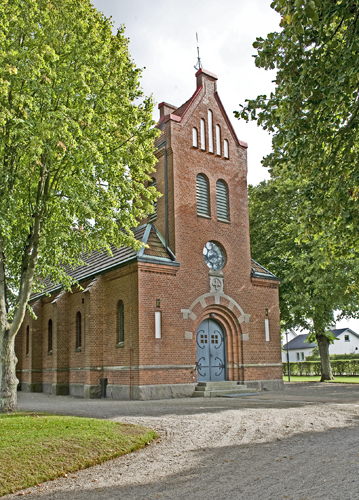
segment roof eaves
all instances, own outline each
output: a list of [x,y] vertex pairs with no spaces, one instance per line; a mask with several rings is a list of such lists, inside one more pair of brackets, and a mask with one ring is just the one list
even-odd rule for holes
[[265,271],[265,273],[263,273],[256,271],[252,266],[251,271],[251,276],[256,277],[264,278],[266,279],[270,279],[278,281],[283,281],[281,280],[283,279],[279,278],[263,266],[257,262],[253,259],[250,260]]
[[251,277],[254,278],[269,280],[279,282],[283,281],[279,278],[275,276],[270,276],[266,274],[258,273],[254,271],[254,273],[252,270]]
[[170,266],[179,267],[180,263],[176,261],[174,261],[168,258],[166,258],[155,256],[147,255],[147,254],[143,256],[138,256],[137,259],[138,262],[153,263]]

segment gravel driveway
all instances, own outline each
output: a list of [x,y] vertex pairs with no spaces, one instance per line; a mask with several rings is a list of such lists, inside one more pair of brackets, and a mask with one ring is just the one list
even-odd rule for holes
[[[220,499],[289,499],[296,500],[327,499],[334,500],[359,499],[359,385],[339,384],[285,384],[284,392],[272,392],[244,398],[191,398],[172,400],[133,402],[102,400],[86,400],[40,394],[19,394],[20,409],[42,411],[109,419],[146,425],[155,429],[161,437],[145,449],[25,491],[27,498],[70,500],[141,499],[185,500]],[[19,493],[2,498],[14,498]]]

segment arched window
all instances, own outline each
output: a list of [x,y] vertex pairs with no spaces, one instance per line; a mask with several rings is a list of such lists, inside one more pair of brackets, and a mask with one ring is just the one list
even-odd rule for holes
[[48,322],[48,352],[52,352],[52,336],[53,330],[52,326],[52,322],[51,318]]
[[229,212],[228,195],[228,191],[226,183],[222,180],[218,180],[216,184],[216,189],[217,211],[217,219],[222,220],[229,221]]
[[225,139],[224,142],[224,156],[225,158],[229,158],[229,149],[228,140]]
[[[150,223],[151,223],[157,219],[157,201],[153,202],[154,212],[149,215],[149,219]],[[152,178],[152,180],[149,184],[149,186],[153,186],[154,188],[158,187],[156,185],[156,179],[154,178]]]
[[193,128],[193,147],[198,147],[198,133],[196,128]]
[[221,156],[221,141],[220,126],[218,125],[216,125],[216,149],[217,155]]
[[213,118],[212,111],[210,110],[208,110],[208,128],[209,146],[209,152],[213,153],[214,149],[213,148],[213,121],[212,116]]
[[198,174],[196,180],[197,205],[197,214],[203,216],[210,216],[209,190],[209,185],[208,180],[206,176],[202,174]]
[[117,305],[117,323],[118,327],[117,334],[117,340],[118,344],[122,343],[123,345],[124,341],[124,306],[123,301],[119,301]]
[[29,353],[29,324],[26,329],[26,355],[30,354]]
[[82,344],[82,326],[81,313],[79,312],[77,312],[76,317],[76,349],[81,348]]
[[205,150],[205,123],[204,119],[201,119],[200,126],[201,124],[201,149],[204,150]]

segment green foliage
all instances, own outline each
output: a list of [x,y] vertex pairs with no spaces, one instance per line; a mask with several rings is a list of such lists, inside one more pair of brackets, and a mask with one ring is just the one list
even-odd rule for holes
[[[357,376],[351,376],[346,375],[342,376],[337,376],[333,379],[326,382],[335,383],[342,383],[359,384],[359,377]],[[321,377],[319,376],[314,375],[306,376],[300,376],[294,375],[290,377],[290,382],[320,382]],[[288,382],[288,376],[284,375],[283,378],[284,382]]]
[[300,238],[300,227],[298,221],[301,199],[301,188],[296,182],[288,179],[284,182],[280,178],[249,187],[249,207],[251,250],[253,258],[281,278],[280,295],[281,327],[284,331],[299,327],[309,330],[308,342],[315,341],[317,335],[325,336],[331,343],[335,339],[328,329],[333,323],[335,310],[342,310],[344,315],[350,316],[358,313],[358,288],[356,284],[359,268],[358,260],[332,256],[326,251],[327,243],[324,237],[309,237],[304,240]]
[[275,90],[269,96],[259,95],[256,99],[248,100],[240,112],[235,113],[237,117],[257,120],[258,124],[272,133],[272,153],[264,159],[263,164],[270,168],[272,177],[285,186],[287,182],[293,182],[300,191],[297,197],[298,202],[297,221],[300,230],[297,238],[304,242],[309,234],[325,241],[324,251],[335,255],[344,254],[348,260],[353,258],[359,242],[359,175],[357,165],[357,153],[359,145],[359,95],[358,91],[359,41],[359,2],[352,0],[274,0],[271,6],[282,15],[281,31],[269,33],[266,39],[258,38],[254,44],[257,51],[255,62],[259,68],[276,69]]
[[[331,361],[332,360],[351,360],[351,359],[355,360],[359,360],[359,353],[351,353],[349,354],[332,354],[329,356]],[[318,353],[314,353],[314,349],[313,348],[312,355],[310,355],[306,356],[306,361],[315,361],[319,359],[319,351]]]
[[[338,359],[334,360],[331,360],[332,371],[334,375],[350,375],[354,376],[359,375],[359,359]],[[302,376],[319,375],[321,374],[321,361],[307,361],[290,362],[290,374]],[[286,362],[283,362],[282,366],[284,375],[288,375],[288,367]]]
[[[109,250],[111,244],[139,246],[131,231],[139,219],[151,211],[157,193],[144,187],[155,164],[153,145],[157,133],[152,120],[153,98],[144,98],[139,83],[140,72],[131,60],[123,28],[112,34],[112,22],[92,7],[89,0],[4,0],[0,6],[0,240],[5,261],[6,295],[8,314],[16,308],[26,280],[32,257],[37,263],[36,274],[38,278],[50,277],[68,287],[71,282],[64,271],[63,265],[76,266],[80,261],[80,254],[101,248]],[[40,286],[35,280],[32,291]]]
[[62,476],[66,473],[77,471],[130,452],[142,447],[157,436],[155,431],[141,426],[102,420],[45,414],[16,413],[8,415],[0,413],[0,473],[2,480],[0,486],[0,496]]

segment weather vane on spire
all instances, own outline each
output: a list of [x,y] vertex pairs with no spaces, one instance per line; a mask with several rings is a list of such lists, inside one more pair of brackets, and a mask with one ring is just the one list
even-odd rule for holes
[[201,61],[199,53],[199,47],[198,38],[198,34],[196,31],[197,48],[197,63],[194,67],[197,71],[203,67]]

